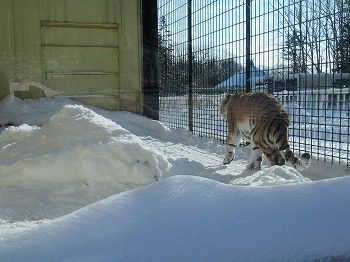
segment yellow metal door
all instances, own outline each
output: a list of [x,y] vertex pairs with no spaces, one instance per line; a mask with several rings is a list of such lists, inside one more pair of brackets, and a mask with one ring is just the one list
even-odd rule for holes
[[67,1],[57,0],[1,0],[0,17],[0,27],[2,34],[0,41],[0,65],[5,71],[11,85],[11,92],[21,91],[30,93],[30,85],[45,89],[45,95],[66,95],[86,103],[114,110],[125,110],[135,112],[142,112],[142,91],[141,82],[142,78],[140,20],[140,0],[71,0]]
[[69,23],[65,22],[57,22],[41,21],[41,28],[43,71],[48,86],[67,95],[117,95],[118,86],[118,56],[117,47],[118,26],[114,24]]

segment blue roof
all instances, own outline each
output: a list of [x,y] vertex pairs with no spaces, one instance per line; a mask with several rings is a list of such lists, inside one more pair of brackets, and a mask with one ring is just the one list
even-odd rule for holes
[[[246,68],[243,68],[243,69],[224,81],[214,87],[214,89],[223,89],[233,87],[244,87],[246,84]],[[254,65],[253,61],[251,61],[251,82],[253,86],[255,85],[256,81],[257,78],[261,78],[268,77],[268,75],[266,72],[262,71],[256,67]]]

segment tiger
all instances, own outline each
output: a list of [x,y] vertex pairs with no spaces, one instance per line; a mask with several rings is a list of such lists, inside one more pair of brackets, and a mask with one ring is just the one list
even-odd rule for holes
[[282,165],[287,164],[293,166],[296,170],[301,171],[307,169],[310,165],[311,161],[311,157],[309,153],[303,153],[300,159],[294,155],[288,142],[288,130],[290,121],[288,113],[284,109],[275,97],[266,93],[255,92],[257,93],[243,93],[231,94],[225,93],[224,98],[220,104],[220,112],[223,118],[227,120],[228,128],[226,140],[226,153],[224,159],[223,164],[228,165],[235,157],[235,150],[243,139],[251,143],[251,158],[247,167],[249,170],[261,170],[262,160],[263,153],[267,158],[271,165]]

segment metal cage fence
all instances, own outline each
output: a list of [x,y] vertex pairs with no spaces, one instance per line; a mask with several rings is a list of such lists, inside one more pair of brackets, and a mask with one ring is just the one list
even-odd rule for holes
[[291,119],[289,137],[292,148],[300,153],[309,151],[314,159],[335,163],[345,163],[349,168],[349,141],[350,51],[350,2],[346,0],[282,0],[257,1],[247,0],[158,0],[158,34],[159,46],[158,55],[160,94],[160,120],[171,127],[188,129],[198,135],[224,141],[226,136],[227,125],[220,115],[219,104],[225,92],[267,92],[274,95],[282,104],[289,114]]

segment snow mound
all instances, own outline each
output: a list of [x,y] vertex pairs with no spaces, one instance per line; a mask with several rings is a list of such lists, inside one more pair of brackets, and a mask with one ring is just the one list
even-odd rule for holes
[[256,186],[268,186],[285,184],[294,183],[308,182],[312,180],[309,179],[304,177],[295,169],[291,167],[285,166],[273,166],[269,168],[268,169],[268,170],[261,174],[253,180],[251,185]]
[[[20,186],[33,192],[37,191],[38,186],[48,188],[47,196],[41,196],[40,206],[49,199],[53,202],[69,200],[78,191],[83,194],[88,194],[89,202],[95,197],[102,198],[131,189],[149,184],[159,179],[167,171],[169,163],[156,151],[148,149],[139,138],[112,121],[80,105],[66,105],[45,124],[41,128],[24,124],[18,127],[9,127],[3,131],[0,141],[0,159],[2,159],[0,166],[0,179],[2,186]],[[5,203],[9,196],[4,194],[4,199],[0,197],[0,201]],[[58,196],[52,195],[52,189]],[[36,198],[33,193],[29,193],[29,199],[31,195]],[[108,193],[103,187],[108,186]]]
[[148,186],[120,194],[83,208],[66,216],[39,224],[35,222],[20,231],[16,228],[0,227],[0,261],[7,261],[144,261],[315,261],[319,258],[339,255],[350,256],[350,210],[346,208],[350,194],[349,188],[350,182],[349,177],[325,182],[319,182],[270,187],[241,187],[226,185],[207,179],[190,176],[174,176]]
[[57,114],[57,113],[64,105],[68,103],[73,104],[79,103],[63,97],[47,98],[49,97],[42,98],[35,100],[28,99],[22,100],[16,97],[8,95],[4,99],[0,101],[0,125],[5,126],[3,125],[12,124],[19,125],[25,123],[29,125],[36,125],[40,126],[44,123],[47,123],[53,115]]

